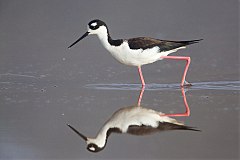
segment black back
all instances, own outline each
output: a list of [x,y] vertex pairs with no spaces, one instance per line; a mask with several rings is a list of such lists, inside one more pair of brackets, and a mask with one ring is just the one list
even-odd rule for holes
[[156,46],[158,46],[159,47],[161,52],[172,50],[181,47],[186,46],[192,44],[197,43],[202,39],[197,40],[185,41],[176,41],[160,40],[152,38],[146,37],[137,37],[139,38],[134,38],[128,39],[129,47],[132,49],[145,49],[152,48]]
[[127,133],[134,135],[147,135],[152,134],[156,132],[171,130],[184,130],[201,131],[196,129],[195,129],[192,127],[181,125],[165,122],[159,122],[159,124],[157,128],[154,128],[150,126],[142,125],[141,126],[133,125],[129,126]]

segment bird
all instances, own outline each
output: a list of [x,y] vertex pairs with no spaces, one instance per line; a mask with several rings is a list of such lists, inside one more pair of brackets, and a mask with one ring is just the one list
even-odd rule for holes
[[102,151],[105,147],[108,139],[111,133],[125,133],[138,136],[149,135],[158,132],[170,130],[182,130],[201,131],[193,127],[186,126],[182,123],[173,118],[167,117],[164,113],[156,111],[152,109],[143,107],[143,106],[139,107],[133,106],[123,107],[118,110],[106,121],[97,134],[95,138],[91,138],[86,136],[77,130],[76,128],[69,124],[66,125],[86,142],[87,146],[87,150],[91,152],[98,152]]
[[141,37],[126,39],[117,39],[115,40],[111,38],[108,27],[107,27],[106,23],[98,19],[94,19],[88,23],[88,29],[86,33],[85,33],[78,39],[68,47],[69,49],[84,38],[90,35],[97,35],[100,40],[102,44],[110,53],[116,60],[123,64],[130,66],[134,66],[138,67],[139,76],[143,87],[145,86],[145,81],[142,72],[141,66],[155,62],[159,60],[167,59],[180,60],[186,60],[186,65],[183,73],[182,80],[180,86],[192,86],[185,79],[190,64],[191,58],[182,56],[167,56],[170,54],[180,49],[186,48],[186,46],[197,43],[203,39],[192,40],[186,41],[177,41],[163,40],[147,37]]

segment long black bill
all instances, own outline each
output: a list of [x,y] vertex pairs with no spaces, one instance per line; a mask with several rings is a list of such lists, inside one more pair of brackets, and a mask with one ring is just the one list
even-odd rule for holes
[[70,48],[84,38],[89,35],[89,32],[87,32],[76,41],[67,48]]
[[82,134],[77,130],[69,124],[66,125],[70,128],[82,138],[86,141],[87,141],[87,137]]

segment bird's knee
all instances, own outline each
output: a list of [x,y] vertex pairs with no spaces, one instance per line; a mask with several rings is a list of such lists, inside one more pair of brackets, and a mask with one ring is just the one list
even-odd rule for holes
[[191,58],[190,57],[186,57],[186,60],[189,64],[191,62]]

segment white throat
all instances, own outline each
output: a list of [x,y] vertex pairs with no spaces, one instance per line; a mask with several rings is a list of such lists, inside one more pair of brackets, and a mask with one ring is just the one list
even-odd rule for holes
[[108,49],[110,45],[108,41],[108,31],[106,27],[105,26],[101,26],[95,31],[92,30],[90,33],[91,34],[96,34],[105,48]]
[[95,138],[88,138],[87,143],[88,144],[92,143],[97,145],[97,146],[101,148],[105,146],[106,142],[107,134],[107,128],[105,127],[103,127],[99,132]]

